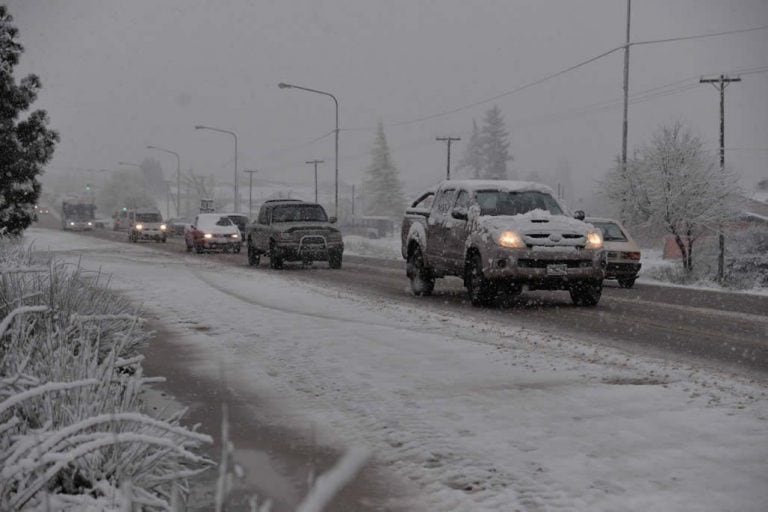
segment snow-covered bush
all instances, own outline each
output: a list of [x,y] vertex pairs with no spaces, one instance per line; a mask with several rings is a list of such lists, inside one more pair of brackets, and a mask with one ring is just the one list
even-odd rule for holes
[[0,238],[0,467],[0,510],[126,510],[131,503],[145,510],[169,510],[181,501],[187,491],[186,480],[211,463],[194,452],[200,444],[212,442],[209,437],[180,426],[180,413],[159,421],[142,413],[141,387],[151,380],[143,377],[139,350],[149,335],[131,305],[106,289],[103,277],[53,260],[37,261],[16,243]]
[[726,269],[726,283],[734,287],[742,289],[748,289],[760,287],[768,288],[768,228],[762,227],[755,227],[742,231],[738,231],[728,236],[726,248],[727,252]]
[[725,243],[726,251],[726,269],[724,282],[719,283],[718,270],[719,244],[716,236],[703,237],[696,241],[693,270],[689,272],[678,266],[665,266],[644,270],[644,277],[677,284],[712,286],[722,285],[729,288],[744,290],[768,287],[768,229],[759,227],[743,230],[727,231]]

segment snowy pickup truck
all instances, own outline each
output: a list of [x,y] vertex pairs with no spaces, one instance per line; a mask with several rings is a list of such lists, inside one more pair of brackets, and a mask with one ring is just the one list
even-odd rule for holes
[[565,214],[565,210],[554,197],[550,188],[536,183],[508,181],[457,180],[441,182],[436,190],[423,193],[406,211],[402,227],[402,255],[407,260],[406,270],[414,295],[428,295],[432,293],[436,278],[452,275],[463,279],[473,305],[489,305],[500,294],[519,294],[523,289],[568,290],[574,305],[597,305],[601,296],[605,264],[602,234],[591,225]]
[[262,206],[256,220],[247,226],[245,235],[248,253],[248,261],[250,265],[259,265],[262,254],[270,257],[270,268],[281,269],[284,261],[299,261],[308,266],[314,261],[327,261],[331,269],[341,269],[344,247],[341,232],[332,225],[336,222],[335,217],[328,218],[325,211],[321,205],[293,199],[267,200]]

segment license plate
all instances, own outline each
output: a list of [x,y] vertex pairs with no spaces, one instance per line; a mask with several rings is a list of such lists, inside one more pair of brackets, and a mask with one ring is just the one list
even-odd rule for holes
[[562,276],[567,275],[567,265],[563,264],[553,264],[547,266],[546,270],[546,274],[552,276]]

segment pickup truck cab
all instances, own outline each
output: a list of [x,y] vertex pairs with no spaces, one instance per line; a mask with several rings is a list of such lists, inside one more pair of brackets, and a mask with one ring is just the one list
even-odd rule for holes
[[567,290],[576,305],[595,305],[599,302],[606,263],[601,233],[592,226],[567,214],[565,209],[555,198],[550,188],[536,183],[512,181],[456,180],[442,182],[434,192],[428,191],[417,199],[406,211],[402,229],[402,254],[407,263],[406,270],[414,295],[428,295],[432,293],[436,278],[452,275],[462,278],[474,305],[491,304],[500,293],[518,294],[525,285],[528,289]]
[[307,266],[314,261],[327,261],[331,269],[338,269],[342,267],[343,244],[341,232],[333,226],[336,220],[333,216],[329,219],[321,205],[297,200],[267,200],[262,206],[257,217],[246,229],[246,239],[249,265],[258,265],[263,254],[270,258],[270,266],[275,269],[282,268],[284,261],[300,261]]

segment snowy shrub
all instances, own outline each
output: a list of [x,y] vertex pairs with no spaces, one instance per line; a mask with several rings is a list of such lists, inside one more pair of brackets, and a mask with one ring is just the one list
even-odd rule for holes
[[[748,229],[726,232],[726,244],[725,279],[722,285],[726,287],[743,290],[763,287],[768,287],[768,229],[756,227]],[[692,284],[708,286],[718,285],[718,269],[719,247],[717,237],[711,236],[698,239],[695,244],[694,260],[695,264],[691,272],[687,272],[679,266],[661,267],[644,272],[644,276],[663,281],[679,284]]]
[[737,231],[728,236],[727,240],[726,283],[731,286],[741,289],[748,289],[760,287],[768,287],[768,228],[762,227],[756,227],[741,231]]
[[139,350],[149,336],[133,307],[103,287],[103,277],[53,260],[36,261],[29,252],[7,239],[0,239],[0,467],[0,510],[126,510],[135,504],[143,510],[168,510],[176,507],[187,491],[187,478],[206,468],[211,463],[194,452],[199,445],[212,442],[209,437],[180,426],[180,413],[159,421],[142,413],[141,386],[152,380],[143,377]]

